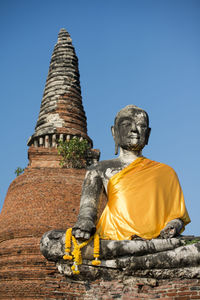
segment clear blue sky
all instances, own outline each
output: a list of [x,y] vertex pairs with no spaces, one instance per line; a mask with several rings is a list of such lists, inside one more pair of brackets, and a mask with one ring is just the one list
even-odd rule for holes
[[48,71],[51,56],[60,28],[66,28],[71,35],[79,59],[80,75],[83,99],[83,103],[88,120],[88,132],[94,143],[94,147],[101,150],[101,159],[107,159],[114,156],[114,145],[110,130],[116,112],[128,104],[134,104],[143,108],[149,113],[152,130],[150,141],[144,152],[146,157],[168,164],[174,168],[178,174],[184,193],[188,210],[192,220],[185,233],[190,234],[200,235],[199,222],[200,200],[199,188],[200,158],[199,152],[200,146],[200,127],[199,123],[200,107],[200,0],[58,0],[29,1],[1,0],[0,5],[0,29],[1,45],[0,49],[1,115],[0,123],[1,163],[0,208],[2,205],[9,185],[15,177],[14,171],[18,166],[24,167],[28,164],[26,143],[29,136],[33,134],[40,107],[44,87]]

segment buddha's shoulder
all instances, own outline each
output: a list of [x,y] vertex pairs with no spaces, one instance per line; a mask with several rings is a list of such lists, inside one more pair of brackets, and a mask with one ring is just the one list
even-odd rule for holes
[[146,158],[147,163],[149,163],[152,167],[156,167],[172,174],[176,174],[175,170],[174,169],[174,168],[169,165],[165,163],[156,161],[149,159]]
[[88,168],[88,171],[95,171],[104,172],[108,169],[117,169],[122,168],[122,162],[117,158],[114,159],[106,160],[101,161],[96,164],[92,165]]

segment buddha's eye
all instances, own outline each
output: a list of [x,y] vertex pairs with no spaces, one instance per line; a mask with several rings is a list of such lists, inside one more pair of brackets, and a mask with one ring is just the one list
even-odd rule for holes
[[147,128],[146,124],[140,123],[138,123],[137,126],[143,129],[146,129]]
[[131,125],[131,122],[129,121],[124,121],[120,123],[120,126],[126,127]]

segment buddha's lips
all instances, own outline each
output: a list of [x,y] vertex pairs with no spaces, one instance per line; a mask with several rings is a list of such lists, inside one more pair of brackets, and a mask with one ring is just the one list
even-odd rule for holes
[[139,139],[139,136],[137,135],[129,135],[128,138],[132,138]]

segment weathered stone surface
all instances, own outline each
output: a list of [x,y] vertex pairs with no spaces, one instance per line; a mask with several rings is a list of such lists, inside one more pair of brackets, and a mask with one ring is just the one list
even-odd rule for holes
[[[200,266],[200,242],[198,242],[191,245],[186,245],[170,251],[166,251],[159,253],[154,254],[152,255],[148,255],[144,257],[130,258],[128,262],[129,262],[129,266],[128,268],[133,270],[136,269],[147,269],[159,268],[163,269],[178,268],[196,266]],[[124,267],[127,264],[123,262],[118,266]]]
[[[79,280],[82,278],[86,278],[93,280],[97,278],[97,276],[106,276],[112,279],[116,276],[132,275],[136,276],[158,278],[200,278],[200,237],[195,237],[181,236],[177,238],[165,239],[140,240],[124,241],[115,241],[101,240],[100,245],[100,254],[101,264],[98,268],[93,266],[92,267],[93,251],[93,242],[82,249],[83,265],[79,266],[81,273]],[[40,249],[42,253],[48,260],[57,262],[57,265],[59,272],[67,276],[73,277],[71,269],[72,261],[64,261],[62,258],[64,254],[65,232],[62,230],[53,230],[44,234],[40,243]]]
[[74,278],[72,279],[77,281],[86,280],[93,281],[100,278],[106,281],[111,281],[116,279],[120,282],[124,278],[130,276],[130,279],[134,280],[135,278],[139,277],[143,279],[149,280],[149,286],[152,279],[152,283],[156,279],[160,280],[163,279],[171,279],[169,280],[178,279],[191,279],[200,278],[200,266],[183,268],[179,268],[161,269],[157,268],[153,269],[137,270],[133,270],[128,267],[126,269],[118,268],[113,268],[109,261],[102,261],[101,266],[96,267],[92,266],[91,262],[85,260],[82,265],[79,266],[80,273],[78,276],[74,275],[71,269],[72,264],[62,261],[57,262],[56,265],[59,272],[69,278]]
[[[118,258],[129,255],[137,256],[141,256],[147,254],[159,252],[167,250],[172,250],[183,245],[184,245],[184,241],[179,238],[174,238],[170,239],[164,239],[140,240],[131,240],[121,241],[101,240],[100,243],[100,259],[109,259]],[[65,231],[61,230],[53,230],[44,234],[41,240],[40,247],[41,251],[46,258],[50,260],[57,261],[63,257],[64,253]],[[89,260],[93,259],[93,240],[90,244],[82,249],[83,258]],[[118,265],[114,259],[112,264],[114,268],[118,266]],[[121,262],[120,269],[123,264],[124,258]],[[127,260],[126,258],[125,263],[126,265]],[[111,260],[110,265],[111,267]]]

